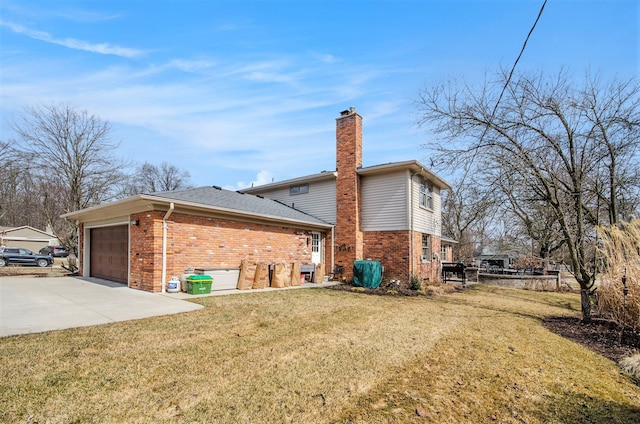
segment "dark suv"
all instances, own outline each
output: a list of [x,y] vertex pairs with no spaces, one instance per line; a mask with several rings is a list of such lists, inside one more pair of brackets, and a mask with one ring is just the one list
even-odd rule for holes
[[68,256],[68,252],[65,247],[61,246],[47,246],[41,249],[40,249],[39,253],[45,255],[50,255],[53,257],[66,257]]
[[10,264],[21,265],[36,265],[40,267],[45,267],[53,265],[53,260],[52,256],[39,254],[34,253],[28,249],[22,248],[4,247],[0,249],[0,267],[2,267]]

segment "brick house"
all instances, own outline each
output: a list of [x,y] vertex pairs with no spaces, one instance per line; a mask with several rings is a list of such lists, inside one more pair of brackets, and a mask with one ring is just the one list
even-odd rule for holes
[[311,242],[327,239],[321,235],[330,231],[331,224],[273,200],[258,196],[226,190],[213,186],[176,191],[137,195],[129,198],[63,215],[67,219],[76,220],[79,226],[79,274],[124,283],[133,288],[154,292],[164,291],[166,282],[171,276],[180,275],[188,267],[195,268],[200,267],[224,269],[238,269],[242,259],[263,262],[312,263],[315,250],[320,250],[320,246]]
[[187,190],[137,195],[126,199],[66,214],[65,218],[78,221],[80,275],[97,277],[125,283],[130,287],[153,292],[164,291],[167,278],[182,273],[186,267],[238,268],[243,259],[273,263],[288,262],[324,264],[328,273],[341,266],[345,280],[352,280],[353,261],[361,259],[379,260],[384,267],[385,278],[407,281],[412,275],[427,280],[438,280],[440,275],[441,233],[441,192],[451,186],[416,160],[362,167],[362,117],[352,109],[342,112],[336,123],[336,170],[250,188],[236,192],[215,187],[201,187]]
[[385,278],[407,281],[412,275],[424,280],[439,281],[441,268],[441,255],[451,258],[452,243],[441,244],[441,191],[451,188],[448,183],[432,172],[427,167],[415,160],[362,167],[362,117],[352,108],[342,112],[336,123],[336,170],[245,189],[246,193],[257,194],[277,200],[334,224],[331,248],[324,251],[324,262],[329,270],[342,266],[346,280],[351,280],[353,276],[353,261],[363,259],[379,260],[384,267]]

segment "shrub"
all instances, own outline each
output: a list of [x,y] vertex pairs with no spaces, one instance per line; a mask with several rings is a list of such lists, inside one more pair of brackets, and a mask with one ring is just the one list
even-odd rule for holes
[[[634,328],[640,325],[640,220],[635,220],[628,223],[624,223],[619,227],[605,228],[601,227],[597,230],[602,240],[602,246],[601,251],[605,258],[606,268],[601,276],[601,281],[598,287],[597,309],[600,314],[617,322]],[[628,295],[624,295],[623,276],[626,280]]]
[[410,286],[412,290],[416,290],[416,291],[421,289],[421,282],[419,278],[415,275],[412,275],[410,279]]
[[630,374],[638,381],[640,381],[640,353],[636,353],[636,354],[629,357],[624,358],[620,361],[620,365],[624,371]]

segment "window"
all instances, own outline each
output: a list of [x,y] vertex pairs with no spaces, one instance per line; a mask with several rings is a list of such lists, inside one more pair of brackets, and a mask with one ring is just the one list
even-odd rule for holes
[[432,209],[433,207],[433,186],[423,179],[421,179],[420,184],[420,205],[427,208]]
[[441,260],[444,262],[448,262],[449,260],[447,253],[448,250],[446,245],[444,244],[442,244],[441,249]]
[[300,185],[290,186],[290,195],[294,195],[308,193],[309,191],[309,185],[307,184],[302,184]]
[[431,239],[430,235],[426,234],[422,234],[422,260],[425,261],[430,261],[431,259]]

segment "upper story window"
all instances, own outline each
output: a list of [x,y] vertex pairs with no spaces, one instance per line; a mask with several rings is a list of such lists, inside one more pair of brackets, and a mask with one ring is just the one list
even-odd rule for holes
[[302,185],[298,185],[290,186],[290,195],[294,195],[308,193],[309,191],[309,185],[307,184],[300,184]]
[[433,209],[433,186],[423,179],[420,179],[420,205],[429,209]]

